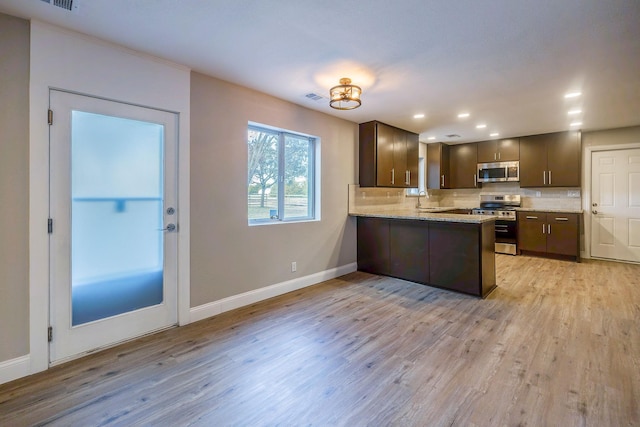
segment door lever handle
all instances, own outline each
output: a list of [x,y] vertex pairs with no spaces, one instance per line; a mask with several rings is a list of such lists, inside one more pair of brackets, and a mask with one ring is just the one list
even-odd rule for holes
[[169,231],[167,232],[175,231],[176,229],[176,225],[172,223],[171,223],[167,225],[166,228],[161,229],[158,231]]
[[592,210],[593,215],[594,214],[598,214],[598,211],[596,210]]

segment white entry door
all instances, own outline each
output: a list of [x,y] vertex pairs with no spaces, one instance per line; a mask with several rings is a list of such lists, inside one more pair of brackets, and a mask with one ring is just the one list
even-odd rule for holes
[[640,149],[622,149],[624,150],[596,151],[592,152],[592,191],[591,198],[592,206],[591,255],[595,257],[634,262],[640,262]]
[[107,346],[177,324],[177,153],[177,114],[59,91],[51,90],[50,99],[53,121],[50,130],[50,315],[51,328],[50,363],[61,362]]

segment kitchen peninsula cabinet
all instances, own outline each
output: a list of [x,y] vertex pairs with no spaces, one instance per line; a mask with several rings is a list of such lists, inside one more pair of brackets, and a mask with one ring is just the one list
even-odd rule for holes
[[359,124],[359,186],[367,187],[418,188],[418,170],[419,148],[418,134],[410,132],[376,121]]
[[478,146],[476,143],[449,145],[449,170],[451,178],[449,188],[475,188],[478,186],[477,181],[477,162]]
[[581,150],[580,131],[569,131],[547,134],[520,137],[520,187],[580,187],[581,183],[580,177],[581,169]]
[[576,213],[567,213],[532,211],[518,212],[518,252],[526,251],[571,257],[579,262],[580,258],[579,240],[580,236],[579,226],[580,222],[580,215]]
[[450,156],[449,152],[450,148],[448,145],[441,143],[429,143],[427,146],[427,189],[441,189],[450,188]]
[[378,218],[359,219],[357,223],[357,258],[359,270],[375,274],[386,275],[390,275],[389,262],[390,264],[389,245],[389,220]]
[[[485,298],[496,287],[494,243],[495,221],[491,220],[474,223],[458,222],[454,220],[445,221],[418,219],[407,219],[372,217],[362,215],[357,218],[357,251],[358,270],[381,275],[389,276]],[[456,215],[446,214],[450,219]],[[434,218],[438,214],[429,214]],[[464,218],[470,215],[459,215]]]
[[477,163],[489,163],[501,161],[516,161],[520,160],[520,143],[518,138],[512,138],[510,139],[506,139],[483,141],[477,143]]

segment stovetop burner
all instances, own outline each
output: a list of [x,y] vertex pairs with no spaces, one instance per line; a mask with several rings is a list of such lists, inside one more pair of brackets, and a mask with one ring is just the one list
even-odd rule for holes
[[521,206],[521,195],[480,195],[480,207],[472,210],[472,213],[478,215],[493,215],[505,220],[516,221],[516,212],[515,208]]

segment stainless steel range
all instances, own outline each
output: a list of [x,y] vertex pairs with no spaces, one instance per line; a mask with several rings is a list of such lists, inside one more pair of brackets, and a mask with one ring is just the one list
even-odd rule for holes
[[495,224],[495,252],[516,255],[517,251],[517,221],[516,208],[521,206],[521,195],[480,195],[480,207],[472,210],[472,214],[479,215],[493,215],[498,217]]

